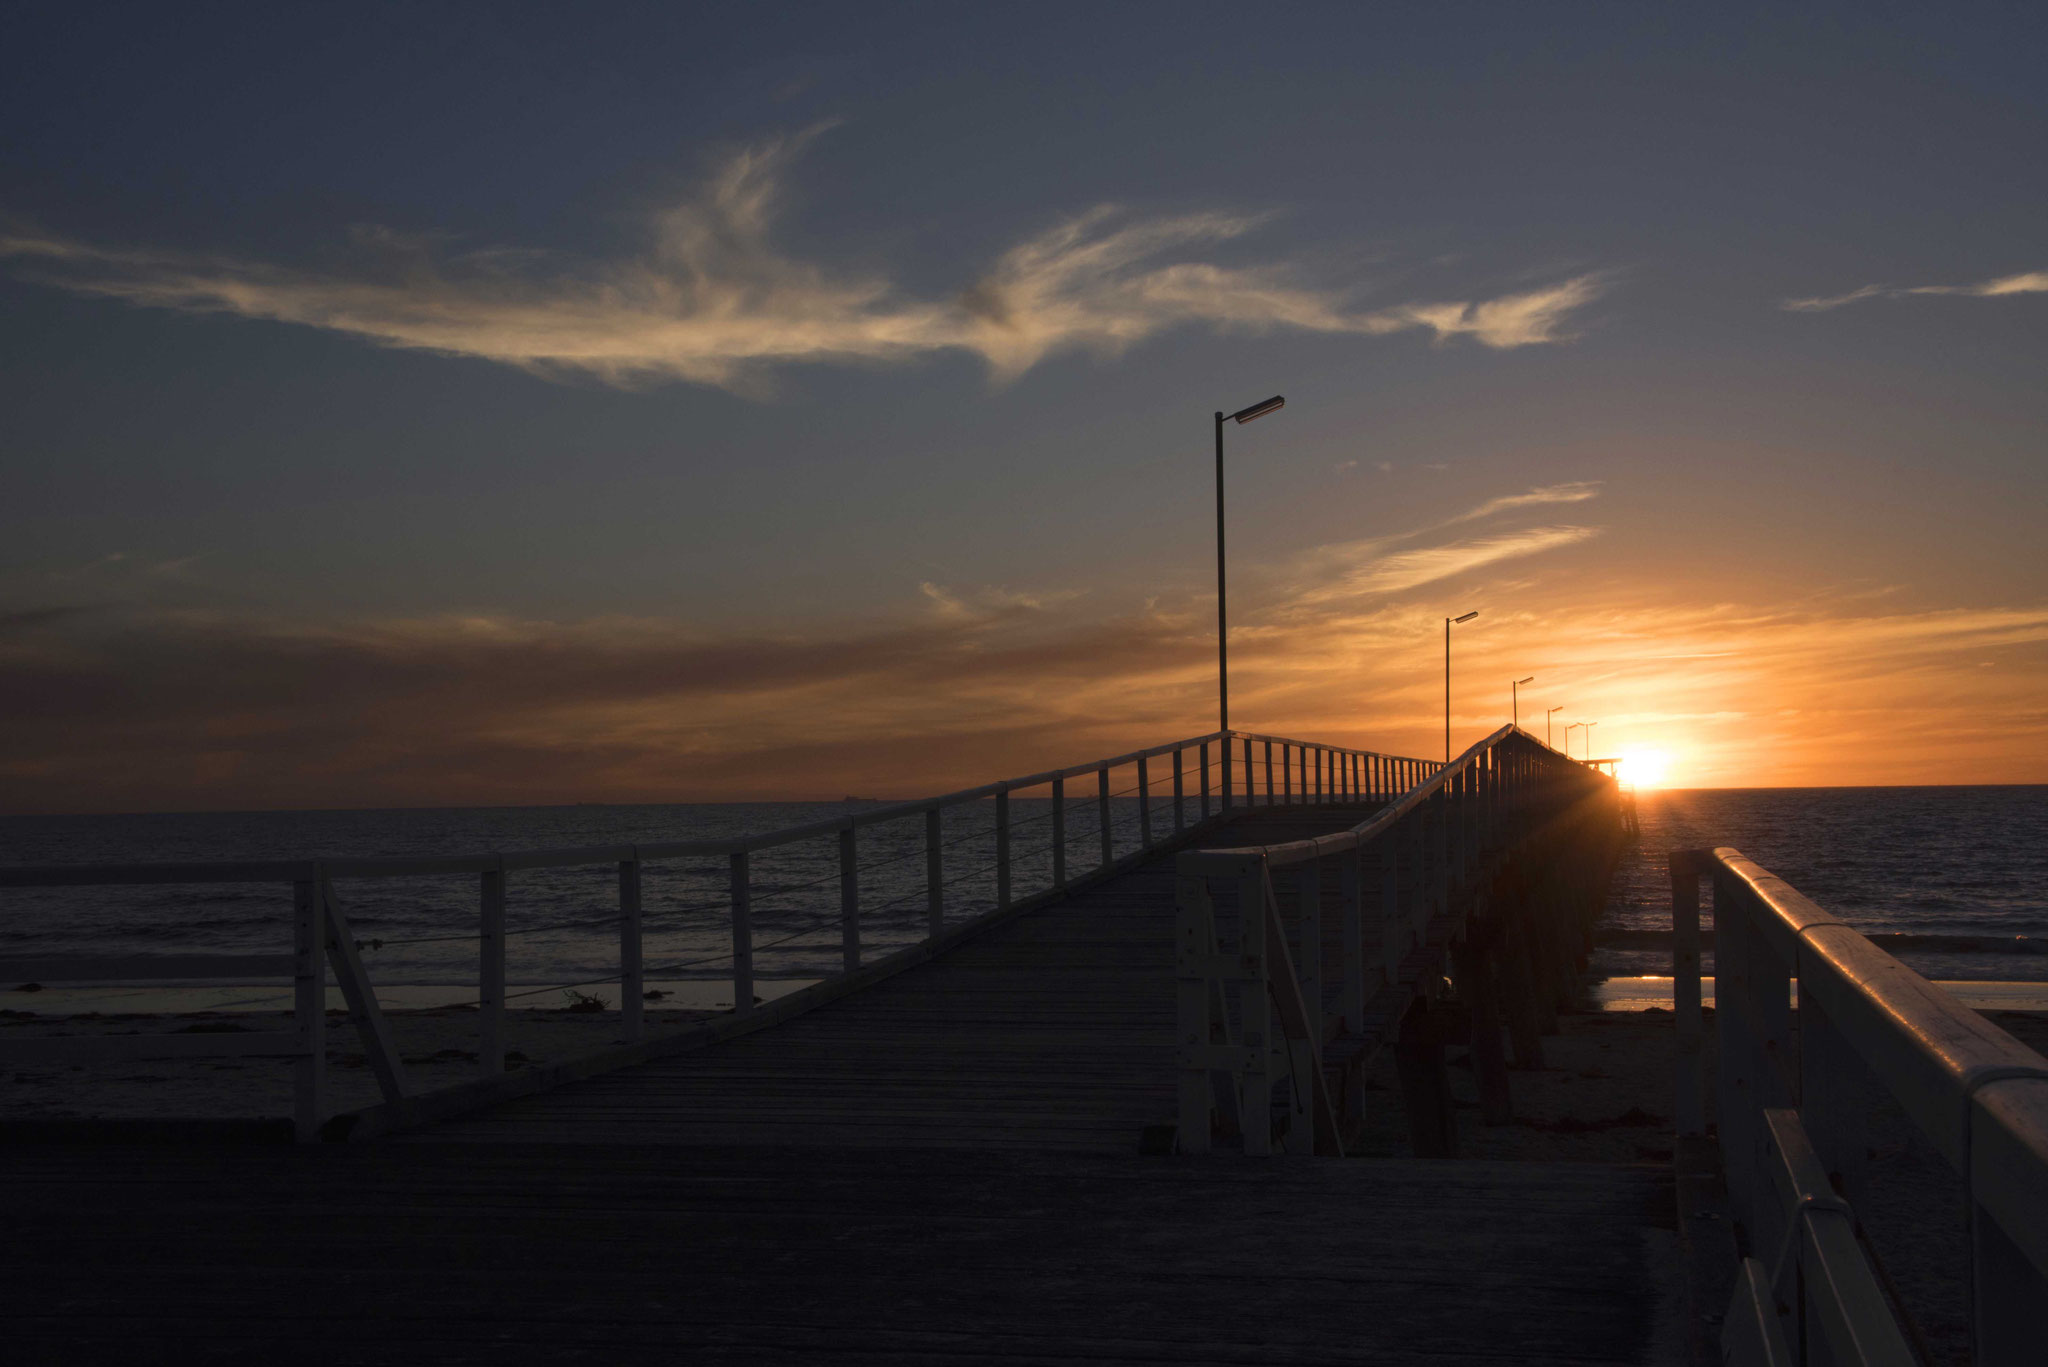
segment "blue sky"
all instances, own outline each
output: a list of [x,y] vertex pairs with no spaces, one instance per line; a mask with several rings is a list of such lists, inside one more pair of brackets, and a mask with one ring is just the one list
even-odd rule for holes
[[1496,725],[1493,679],[1530,672],[1623,747],[1660,748],[1699,783],[2048,779],[2038,668],[2048,628],[2042,545],[2048,222],[2048,23],[2036,7],[668,6],[378,8],[12,6],[0,27],[0,387],[0,691],[14,719],[5,809],[801,795],[966,781],[1209,728],[1209,413],[1284,391],[1286,412],[1231,434],[1233,589],[1243,724],[1430,753],[1433,622],[1481,604],[1459,729]]

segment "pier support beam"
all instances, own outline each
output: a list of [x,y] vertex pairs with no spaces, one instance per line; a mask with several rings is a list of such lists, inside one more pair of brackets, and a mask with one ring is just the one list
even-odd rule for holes
[[1534,910],[1530,903],[1520,865],[1511,865],[1496,887],[1496,942],[1499,948],[1496,977],[1507,1024],[1514,1066],[1528,1071],[1545,1067],[1542,1039],[1544,1022],[1540,1004],[1547,990],[1547,967],[1532,923]]
[[1459,996],[1469,1009],[1471,1057],[1483,1124],[1494,1126],[1510,1125],[1513,1117],[1499,1006],[1493,978],[1493,958],[1476,931],[1454,949],[1454,968]]
[[1400,1087],[1413,1151],[1419,1158],[1454,1158],[1458,1152],[1453,1104],[1445,1060],[1444,1045],[1450,1014],[1424,998],[1417,998],[1403,1018],[1395,1050]]

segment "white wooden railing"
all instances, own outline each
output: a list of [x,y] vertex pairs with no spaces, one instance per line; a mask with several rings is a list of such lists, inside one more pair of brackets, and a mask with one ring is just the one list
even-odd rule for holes
[[[1230,811],[1254,805],[1384,801],[1415,786],[1438,767],[1429,761],[1232,730],[916,801],[867,807],[807,825],[734,839],[434,857],[108,866],[0,866],[0,889],[152,884],[274,884],[291,888],[293,941],[289,953],[0,958],[0,979],[64,982],[291,979],[294,1021],[290,1031],[0,1040],[0,1064],[241,1055],[295,1060],[294,1128],[299,1138],[375,1133],[773,1023],[921,961],[991,923],[1148,858],[1164,843],[1192,838]],[[393,1041],[340,890],[353,881],[421,877],[474,879],[477,902],[475,978],[480,1077],[473,1082],[416,1095]],[[506,1072],[507,941],[524,931],[507,927],[507,905],[522,871],[615,866],[616,914],[577,922],[617,924],[618,973],[570,985],[618,984],[623,1039],[617,1046],[545,1067]],[[653,863],[724,858],[730,950],[683,966],[724,965],[735,993],[730,1015],[659,1039],[648,1039],[643,1010],[646,964],[642,872]],[[772,1003],[755,1002],[755,857],[802,841],[836,846],[841,971]],[[923,821],[925,930],[922,940],[877,958],[864,955],[862,878],[860,833],[881,823]],[[329,975],[340,988],[384,1101],[336,1121],[327,1091],[324,1020]],[[1011,801],[1040,793],[1048,797],[1049,848],[1017,852]],[[949,905],[948,888],[970,879],[994,884],[989,904],[968,914]],[[947,870],[964,839],[992,835],[993,858],[969,871]],[[1135,830],[1120,837],[1111,802],[1135,797]],[[946,831],[948,814],[973,817],[967,837]],[[1067,830],[1077,802],[1091,809],[1080,834]],[[1069,794],[1070,783],[1093,778],[1092,794]],[[1043,867],[1045,881],[1033,888],[1021,881]]]
[[1724,1359],[1737,1363],[1911,1364],[1917,1360],[1862,1241],[1854,1211],[1876,1194],[1867,1156],[1872,1103],[1887,1096],[1947,1160],[1968,1194],[1956,1217],[1966,1225],[1973,1359],[1981,1367],[2048,1361],[2040,1316],[2048,1297],[2048,1062],[1731,847],[1671,854],[1680,1076],[1677,1119],[1680,1136],[1703,1136],[1706,1123],[1700,964],[1700,881],[1707,878],[1713,891],[1717,1065],[1715,1113],[1730,1199],[1749,1246],[1723,1328]]
[[[1424,780],[1348,831],[1278,845],[1190,851],[1177,856],[1178,1146],[1183,1153],[1239,1144],[1247,1155],[1286,1151],[1341,1155],[1346,1122],[1330,1086],[1335,1048],[1355,1054],[1397,1030],[1414,994],[1427,992],[1443,970],[1433,964],[1404,974],[1404,963],[1435,934],[1442,961],[1505,859],[1535,843],[1546,868],[1544,894],[1560,911],[1567,896],[1579,899],[1575,920],[1590,921],[1596,870],[1583,859],[1582,818],[1613,817],[1614,781],[1510,725],[1477,743],[1447,766],[1426,765]],[[1517,939],[1498,947],[1516,971],[1465,974],[1464,994],[1474,1013],[1475,1062],[1483,1070],[1500,1061],[1499,1020],[1489,986],[1498,976],[1526,995],[1554,957],[1572,952],[1539,916],[1503,918]],[[1333,881],[1341,922],[1334,1011],[1325,991],[1324,889]],[[1586,866],[1562,871],[1567,858]]]

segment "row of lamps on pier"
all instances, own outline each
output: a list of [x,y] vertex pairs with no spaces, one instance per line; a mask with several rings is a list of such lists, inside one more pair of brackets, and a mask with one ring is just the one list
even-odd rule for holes
[[[1277,395],[1229,414],[1214,412],[1217,569],[1218,595],[1219,730],[1229,731],[1227,656],[1226,565],[1224,466],[1224,429],[1226,421],[1242,425],[1285,407],[1284,396]],[[1445,764],[1450,763],[1451,659],[1451,627],[1474,620],[1480,613],[1476,610],[1445,620]],[[1514,723],[1519,726],[1518,687],[1534,681],[1534,676],[1526,676],[1511,683],[1511,706]],[[1576,722],[1566,727],[1567,756],[1570,750],[1570,732],[1583,726],[1587,731],[1587,754],[1591,755],[1591,730],[1598,722]],[[1546,745],[1551,743],[1550,719],[1563,704],[1546,711]]]

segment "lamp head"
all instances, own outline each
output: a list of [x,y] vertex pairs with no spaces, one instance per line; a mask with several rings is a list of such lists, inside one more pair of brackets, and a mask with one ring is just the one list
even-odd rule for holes
[[1247,407],[1229,415],[1232,420],[1241,425],[1278,410],[1284,406],[1284,396],[1276,395],[1264,401]]
[[1454,619],[1450,619],[1453,624],[1461,624],[1476,618],[1479,614],[1478,610],[1474,610]]
[[1534,681],[1535,676],[1529,676],[1524,678],[1514,681],[1517,686],[1521,684],[1529,683]]

